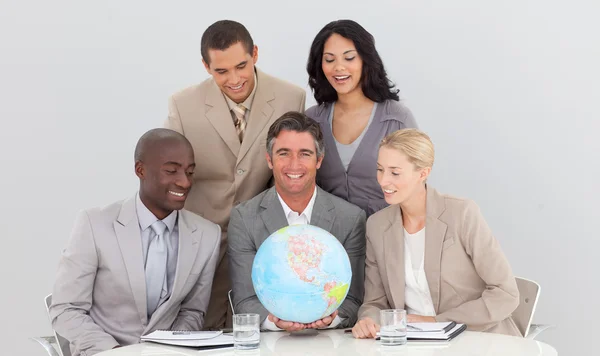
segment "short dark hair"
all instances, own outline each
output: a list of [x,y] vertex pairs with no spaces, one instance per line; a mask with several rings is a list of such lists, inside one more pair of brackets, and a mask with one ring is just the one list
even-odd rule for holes
[[222,51],[239,42],[241,42],[248,54],[252,55],[254,46],[253,40],[247,29],[240,23],[230,20],[221,20],[214,23],[207,28],[203,34],[201,40],[201,54],[204,61],[210,65],[209,49],[216,49]]
[[375,102],[382,102],[389,99],[399,101],[398,91],[393,83],[389,80],[381,58],[376,50],[374,37],[359,24],[351,20],[338,20],[329,23],[318,32],[312,43],[307,64],[307,70],[309,77],[309,85],[313,91],[314,97],[318,104],[333,102],[337,100],[337,93],[326,78],[322,68],[322,60],[325,42],[334,33],[353,41],[357,51],[363,62],[361,81],[362,90],[365,96]]
[[317,157],[322,157],[325,152],[323,135],[319,125],[316,121],[302,113],[294,111],[291,111],[284,114],[273,123],[270,127],[267,135],[266,148],[270,157],[272,157],[272,152],[275,141],[281,131],[309,132],[313,136],[315,144]]

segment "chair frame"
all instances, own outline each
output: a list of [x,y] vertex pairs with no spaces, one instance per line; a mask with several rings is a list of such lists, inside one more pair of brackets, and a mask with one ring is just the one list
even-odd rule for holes
[[[58,334],[53,328],[53,336],[35,337],[31,337],[30,339],[37,342],[45,349],[49,356],[72,356],[69,347],[69,342]],[[46,310],[49,317],[49,308],[51,304],[52,300],[52,294],[48,294],[44,299]],[[56,347],[51,346],[55,343]]]
[[515,277],[516,280],[520,280],[531,283],[535,284],[537,287],[537,291],[530,316],[527,325],[527,327],[523,336],[525,338],[531,339],[535,339],[539,334],[545,330],[553,327],[553,325],[545,324],[533,324],[533,319],[537,306],[541,292],[541,286],[537,282],[530,279],[525,278],[521,277]]

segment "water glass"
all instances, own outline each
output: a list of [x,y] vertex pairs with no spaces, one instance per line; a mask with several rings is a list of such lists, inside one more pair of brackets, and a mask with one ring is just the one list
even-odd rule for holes
[[233,326],[234,348],[236,350],[247,350],[258,349],[260,342],[260,318],[259,314],[250,313],[248,314],[233,314]]
[[380,311],[380,339],[381,345],[389,346],[402,345],[406,344],[407,340],[407,330],[406,311],[403,309],[389,309]]

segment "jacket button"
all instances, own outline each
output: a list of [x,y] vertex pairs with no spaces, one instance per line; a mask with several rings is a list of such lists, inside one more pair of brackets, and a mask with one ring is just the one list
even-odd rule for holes
[[244,172],[244,170],[242,169],[238,169],[237,172],[238,175],[242,175]]

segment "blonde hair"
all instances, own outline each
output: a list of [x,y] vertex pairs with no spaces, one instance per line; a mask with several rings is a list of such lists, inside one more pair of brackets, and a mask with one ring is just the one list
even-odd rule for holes
[[434,147],[432,142],[428,135],[417,129],[410,128],[398,130],[386,136],[381,142],[379,147],[385,147],[395,149],[405,154],[410,162],[414,164],[417,169],[432,167],[434,162]]

